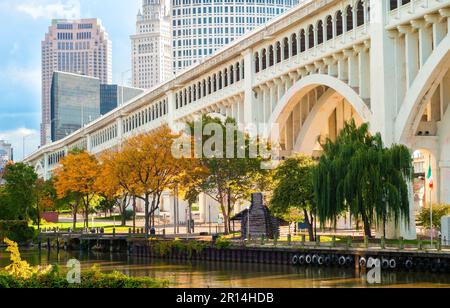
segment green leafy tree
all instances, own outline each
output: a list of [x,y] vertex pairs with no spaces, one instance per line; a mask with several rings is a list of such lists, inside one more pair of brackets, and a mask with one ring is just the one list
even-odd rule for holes
[[[201,123],[202,132],[206,135],[209,127],[215,126],[217,130],[210,132],[209,136],[202,135],[200,140],[199,136],[195,136],[194,144],[196,149],[200,148],[210,150],[214,155],[203,155],[203,151],[200,160],[202,166],[210,173],[199,184],[197,190],[206,194],[219,203],[223,218],[224,217],[225,233],[229,233],[231,229],[231,218],[237,201],[241,200],[250,194],[254,188],[254,181],[255,177],[261,170],[261,164],[264,160],[257,155],[254,156],[250,155],[250,149],[257,147],[257,140],[254,140],[245,133],[238,130],[234,119],[228,118],[224,121],[214,117],[204,116]],[[200,126],[199,123],[189,123],[190,129],[190,135],[193,136],[196,125]],[[230,156],[227,150],[234,153]],[[221,142],[222,147],[218,146]],[[227,149],[227,140],[229,146]]]
[[275,187],[271,201],[271,210],[278,216],[290,222],[299,222],[297,221],[292,221],[300,218],[297,211],[292,211],[295,209],[300,210],[308,230],[309,235],[311,242],[315,239],[313,226],[315,219],[315,207],[313,181],[313,170],[316,164],[310,157],[301,155],[290,158],[285,161],[275,170],[273,178],[275,183]]
[[[433,228],[437,228],[439,231],[441,227],[441,218],[450,214],[450,205],[446,204],[434,204],[433,207]],[[427,207],[426,208],[422,208],[417,218],[418,220],[418,224],[423,227],[427,229],[430,229],[430,209],[431,208]]]
[[413,170],[411,154],[407,147],[400,145],[394,145],[389,148],[385,148],[380,134],[370,135],[367,123],[358,128],[353,120],[345,125],[335,142],[329,139],[322,145],[323,153],[318,166],[314,171],[313,176],[315,193],[317,201],[318,217],[322,223],[329,221],[335,224],[338,217],[345,212],[350,212],[355,219],[363,221],[365,236],[372,237],[371,228],[374,224],[386,230],[386,222],[392,220],[397,227],[401,218],[409,223],[409,200],[408,183],[412,178]]
[[35,194],[35,185],[38,177],[33,168],[23,163],[17,163],[15,164],[10,164],[6,166],[3,178],[6,182],[3,191],[3,196],[2,198],[5,206],[9,208],[5,211],[11,216],[10,219],[23,220],[31,220],[36,221],[37,217]]

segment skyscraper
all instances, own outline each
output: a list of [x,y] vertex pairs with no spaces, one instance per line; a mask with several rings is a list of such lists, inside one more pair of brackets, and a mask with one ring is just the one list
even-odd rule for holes
[[172,0],[171,15],[172,15],[173,57],[173,70],[176,73],[199,61],[203,58],[210,56],[217,50],[230,43],[237,38],[252,30],[256,27],[265,23],[303,0]]
[[53,75],[55,71],[67,72],[85,75],[98,78],[101,83],[112,83],[112,45],[107,33],[101,23],[100,19],[90,19],[72,20],[61,19],[53,21],[42,43],[42,112],[41,135],[41,144],[47,144],[51,139],[50,129],[51,125],[50,104],[50,94]]
[[51,141],[53,142],[64,138],[88,123],[100,117],[100,82],[99,78],[85,76],[62,72],[55,72],[53,76],[51,91]]
[[121,105],[136,97],[140,95],[145,91],[142,89],[134,88],[125,86],[115,85],[116,84],[109,85],[105,85],[101,84],[100,87],[100,111],[101,115],[104,115]]
[[172,39],[170,26],[169,7],[166,3],[166,0],[143,0],[142,10],[138,11],[136,26],[136,34],[131,36],[132,50],[132,73],[133,87],[147,89],[151,88],[172,77],[172,52],[171,48],[172,44]]
[[3,140],[0,140],[0,185],[3,185],[2,175],[5,168],[8,163],[9,162],[13,160],[13,149],[11,144]]

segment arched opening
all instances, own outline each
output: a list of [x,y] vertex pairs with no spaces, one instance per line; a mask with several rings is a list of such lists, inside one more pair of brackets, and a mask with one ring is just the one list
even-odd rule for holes
[[302,29],[300,32],[299,38],[300,42],[300,52],[304,52],[306,49],[306,43],[305,30]]
[[281,44],[282,43],[278,42],[276,44],[276,63],[280,63],[281,61],[281,55],[282,53],[281,48]]
[[284,52],[283,57],[284,60],[289,59],[290,55],[289,54],[289,40],[286,36],[286,38],[284,38],[283,51]]
[[260,64],[259,53],[255,53],[254,59],[255,67],[255,73],[258,73],[260,70]]
[[212,92],[212,82],[211,77],[208,77],[208,94],[209,96]]
[[221,70],[218,75],[218,90],[221,90],[223,87],[223,76]]
[[327,28],[326,26],[327,34],[327,38],[326,36],[327,41],[332,39],[333,37],[333,20],[331,15],[330,15],[326,17]]
[[390,10],[394,10],[398,8],[398,0],[390,0]]
[[324,32],[323,21],[321,20],[319,20],[317,24],[317,44],[319,45],[323,43],[324,39]]
[[216,92],[217,90],[217,76],[215,73],[213,76],[213,92]]
[[338,11],[336,15],[336,35],[339,36],[343,34],[343,16],[342,11]]
[[[234,67],[232,66],[230,66],[230,84],[234,84],[235,80],[234,82],[235,75],[234,77]],[[258,64],[259,62],[259,58],[257,62]]]
[[265,70],[267,67],[267,54],[266,49],[263,49],[262,52],[262,70]]
[[228,76],[229,78],[228,74],[228,70],[229,69],[225,68],[224,73],[224,87],[227,87],[228,85]]
[[353,20],[353,10],[351,6],[349,4],[346,9],[346,19],[347,25],[346,30],[347,32],[352,30],[354,29]]
[[273,66],[274,64],[274,47],[271,45],[269,48],[269,67]]
[[[437,185],[437,181],[436,177],[428,178],[428,173],[431,168],[431,174],[437,174],[438,164],[435,157],[431,151],[422,147],[417,148],[413,153],[414,176],[413,181],[414,207],[416,212],[420,211],[423,208],[429,208],[431,199],[431,203],[438,203]],[[429,188],[432,184],[433,189]]]
[[292,51],[292,56],[296,56],[298,52],[297,43],[297,35],[295,32],[294,35],[293,33],[291,37]]
[[359,0],[357,3],[356,7],[357,21],[357,25],[358,27],[364,24],[365,23],[364,10],[364,5],[362,0]]
[[315,42],[314,27],[315,26],[311,25],[308,28],[308,41],[309,45],[308,46],[309,48],[313,48],[315,46]]
[[[238,63],[240,62],[236,63],[236,82],[240,81],[241,80],[240,69],[240,63]],[[264,61],[264,58],[263,59]]]

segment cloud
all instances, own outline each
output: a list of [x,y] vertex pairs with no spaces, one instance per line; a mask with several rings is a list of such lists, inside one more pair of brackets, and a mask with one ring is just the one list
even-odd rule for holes
[[14,42],[12,48],[11,48],[9,53],[11,54],[9,55],[13,55],[17,54],[17,51],[18,53],[20,47],[18,43],[16,42]]
[[36,67],[27,68],[29,67],[23,67],[11,65],[5,68],[0,69],[0,75],[5,77],[5,82],[11,85],[25,87],[31,90],[35,95],[40,95],[41,91],[41,71],[39,67],[35,68]]
[[80,0],[70,0],[62,1],[64,0],[52,1],[23,1],[15,6],[16,11],[26,14],[30,16],[34,19],[44,18],[49,19],[54,19],[58,18],[67,19],[75,19],[80,18],[81,13],[80,4]]
[[[36,130],[25,128],[17,128],[19,129],[4,131],[0,131],[0,140],[4,140],[9,142],[12,144],[14,153],[14,160],[17,161],[23,159],[23,145],[25,145],[25,152],[27,155],[36,150],[39,144],[39,132]],[[23,141],[25,136],[25,142]]]

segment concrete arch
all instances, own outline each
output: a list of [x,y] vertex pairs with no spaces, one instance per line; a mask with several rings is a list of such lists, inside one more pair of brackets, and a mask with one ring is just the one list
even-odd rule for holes
[[[364,122],[371,122],[372,118],[372,112],[354,89],[342,81],[332,76],[321,74],[315,74],[303,78],[293,85],[280,101],[278,103],[272,114],[268,123],[269,127],[273,127],[274,123],[282,124],[286,122],[290,113],[298,102],[309,92],[317,86],[325,86],[333,90],[332,93],[338,93],[340,97],[344,98],[355,110]],[[326,92],[326,95],[331,95]],[[270,134],[270,129],[268,133]]]
[[450,67],[450,36],[446,36],[429,58],[419,72],[413,83],[406,93],[405,98],[395,122],[395,139],[396,143],[410,144],[415,134],[422,115],[426,107],[427,96],[432,94],[438,85],[438,81],[444,76]]
[[328,89],[319,99],[312,109],[306,120],[303,124],[296,141],[295,140],[294,151],[309,155],[313,155],[313,151],[317,141],[317,136],[320,136],[323,127],[323,123],[327,123],[329,117],[338,106],[339,103],[346,100],[342,96],[333,89]]

